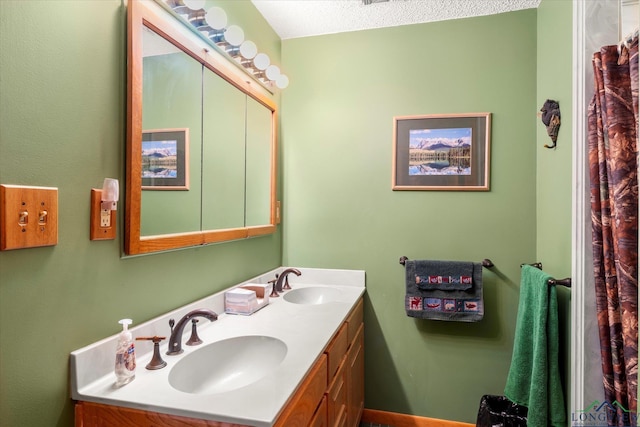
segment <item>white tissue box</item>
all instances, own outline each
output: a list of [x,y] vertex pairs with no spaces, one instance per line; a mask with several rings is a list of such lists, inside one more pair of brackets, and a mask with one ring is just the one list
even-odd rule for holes
[[257,284],[247,284],[230,290],[225,293],[225,313],[232,314],[250,315],[268,304],[269,300],[269,294],[271,285]]

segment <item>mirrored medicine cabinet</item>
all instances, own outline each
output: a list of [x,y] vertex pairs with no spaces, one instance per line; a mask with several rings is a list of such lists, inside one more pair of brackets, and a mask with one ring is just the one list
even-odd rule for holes
[[145,0],[130,0],[128,4],[128,64],[125,253],[131,255],[195,246],[273,233],[276,228],[276,105],[258,86],[186,30],[181,22],[153,1]]

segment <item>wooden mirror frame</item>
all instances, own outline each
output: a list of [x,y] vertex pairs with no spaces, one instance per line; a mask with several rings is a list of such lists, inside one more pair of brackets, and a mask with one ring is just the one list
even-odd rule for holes
[[[205,42],[198,43],[195,35],[189,34],[188,29],[182,28],[180,23],[159,5],[149,0],[130,0],[128,4],[127,133],[125,230],[124,251],[128,256],[197,246],[226,241],[236,240],[276,232],[276,191],[277,141],[276,137],[277,111],[276,104],[260,90],[255,82],[251,84],[249,77],[245,76],[224,58],[205,47]],[[148,27],[235,87],[272,111],[271,132],[270,224],[227,229],[208,230],[148,236],[141,236],[142,148],[142,103],[143,83],[142,36],[143,26]]]

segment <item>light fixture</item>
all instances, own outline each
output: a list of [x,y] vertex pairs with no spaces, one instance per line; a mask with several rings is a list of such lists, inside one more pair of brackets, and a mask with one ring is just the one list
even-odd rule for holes
[[205,0],[183,0],[184,5],[193,10],[199,10],[204,8],[205,4]]
[[265,71],[270,64],[270,59],[267,54],[263,53],[259,53],[253,58],[254,65],[257,69],[261,71]]
[[274,65],[270,65],[265,69],[265,74],[268,79],[275,82],[280,75],[280,70],[278,66]]
[[103,182],[102,192],[101,199],[101,208],[104,210],[117,210],[117,204],[119,197],[119,183],[117,179],[109,178],[105,178]]
[[228,45],[226,48],[226,52],[233,57],[237,56],[240,52],[239,51],[239,46],[243,43],[244,39],[244,32],[239,26],[235,25],[230,25],[224,33],[224,40]]
[[248,60],[250,60],[254,58],[257,54],[257,47],[255,43],[249,40],[245,40],[240,46],[240,53],[242,57]]
[[214,43],[222,42],[225,29],[227,25],[227,16],[225,11],[219,7],[211,7],[205,14],[204,18],[211,31],[209,31],[207,37]]
[[228,18],[226,13],[222,8],[215,6],[205,10],[206,0],[155,0],[172,11],[175,16],[191,27],[197,29],[196,34],[200,34],[207,42],[215,47],[217,51],[221,53],[255,79],[263,84],[268,88],[273,86],[283,89],[287,87],[289,83],[288,77],[282,73],[279,67],[273,64],[267,54],[258,52],[258,48],[254,42],[245,39],[244,31],[237,25],[228,25]]
[[244,32],[239,26],[235,25],[230,25],[226,30],[224,34],[225,39],[230,45],[235,46],[240,46],[244,40]]
[[289,78],[285,75],[284,74],[280,74],[276,81],[276,86],[280,89],[284,89],[288,86],[289,82]]
[[226,13],[222,8],[218,7],[211,7],[205,14],[205,19],[208,25],[215,30],[221,31],[226,27],[227,23],[227,17]]

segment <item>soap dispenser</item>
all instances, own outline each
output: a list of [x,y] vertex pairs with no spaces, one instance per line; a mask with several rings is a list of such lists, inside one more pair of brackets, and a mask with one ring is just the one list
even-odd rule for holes
[[115,368],[116,382],[116,386],[120,387],[132,381],[135,377],[135,370],[136,366],[134,342],[131,333],[128,329],[128,325],[132,323],[132,319],[123,319],[118,322],[123,325],[123,329],[119,336],[116,351]]

